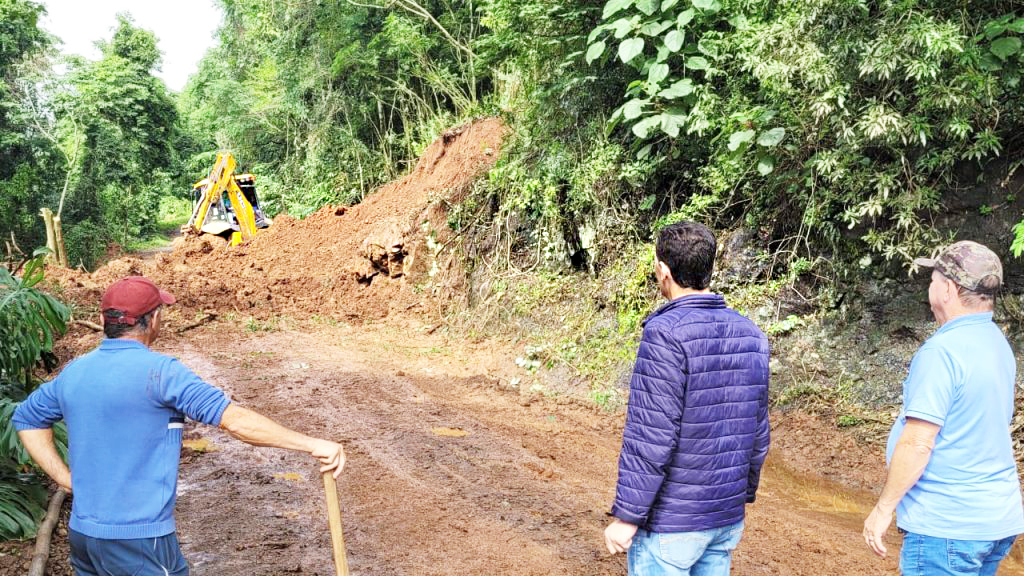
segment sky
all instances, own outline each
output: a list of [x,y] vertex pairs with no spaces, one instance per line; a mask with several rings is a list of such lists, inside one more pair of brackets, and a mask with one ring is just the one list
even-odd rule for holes
[[117,14],[123,12],[130,13],[138,27],[152,31],[158,39],[158,46],[163,53],[161,71],[155,72],[172,91],[180,91],[204,54],[214,43],[213,35],[222,20],[222,13],[212,0],[173,0],[169,1],[137,0],[40,0],[48,11],[41,23],[43,28],[62,39],[61,51],[67,54],[78,54],[94,60],[101,56],[94,44],[97,40],[108,39],[112,36]]

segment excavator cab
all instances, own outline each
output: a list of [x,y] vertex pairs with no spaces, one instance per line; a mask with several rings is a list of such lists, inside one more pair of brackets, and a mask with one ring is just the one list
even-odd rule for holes
[[235,158],[229,153],[220,153],[217,157],[214,167],[209,176],[195,184],[192,191],[193,213],[188,223],[182,227],[182,233],[203,234],[211,234],[225,237],[231,245],[238,245],[254,237],[257,229],[269,227],[272,221],[263,214],[256,191],[254,176],[250,174],[234,175]]

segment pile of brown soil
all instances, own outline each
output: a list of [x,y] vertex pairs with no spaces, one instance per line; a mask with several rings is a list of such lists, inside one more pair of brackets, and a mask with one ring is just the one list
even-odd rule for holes
[[[129,257],[113,260],[92,274],[71,270],[51,270],[50,275],[63,295],[91,315],[107,285],[127,275],[145,275],[177,296],[179,304],[171,322],[187,323],[203,311],[233,312],[262,319],[279,315],[332,317],[339,320],[376,319],[407,312],[422,303],[422,284],[431,280],[428,273],[438,255],[428,247],[428,239],[444,235],[442,215],[448,203],[460,201],[478,177],[494,166],[506,130],[499,119],[486,117],[444,134],[428,148],[414,170],[403,178],[380,188],[355,207],[327,206],[303,220],[280,215],[269,228],[245,245],[230,248],[220,237],[208,236],[177,238],[171,253],[159,254],[148,260]],[[441,265],[454,265],[451,258]]]

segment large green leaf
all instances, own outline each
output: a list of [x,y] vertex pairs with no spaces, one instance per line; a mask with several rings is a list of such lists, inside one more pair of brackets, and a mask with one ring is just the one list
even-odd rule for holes
[[743,145],[752,141],[754,137],[755,133],[753,130],[745,130],[736,132],[730,135],[728,146],[729,151],[735,151]]
[[669,66],[663,63],[659,63],[652,66],[651,67],[648,74],[648,81],[654,84],[658,84],[663,80],[668,77],[670,70]]
[[606,45],[604,41],[600,41],[591,45],[588,49],[586,55],[586,62],[589,64],[595,60],[601,57],[605,51]]
[[984,32],[985,36],[989,39],[996,38],[1005,32],[1007,28],[1007,24],[1004,22],[993,21],[985,25]]
[[42,279],[45,268],[43,261],[45,253],[38,254],[24,266],[22,279],[17,278],[8,273],[0,275],[0,335],[4,344],[0,347],[0,383],[6,380],[17,385],[23,390],[28,390],[32,384],[32,373],[42,353],[52,349],[54,333],[63,334],[71,311],[54,298],[34,288]]
[[654,21],[646,23],[641,29],[641,33],[648,36],[660,36],[663,32],[674,24],[674,20],[664,20],[662,21]]
[[636,5],[639,10],[646,15],[651,16],[654,12],[658,11],[660,0],[635,0]]
[[690,95],[695,89],[693,82],[690,78],[685,78],[676,82],[669,87],[658,94],[659,97],[670,99],[681,98]]
[[661,121],[660,115],[654,115],[646,118],[635,124],[632,128],[632,132],[638,137],[642,139],[646,139],[652,129],[660,125]]
[[990,47],[991,52],[1004,61],[1010,56],[1020,51],[1021,47],[1021,39],[1016,37],[1002,37],[993,41]]
[[628,63],[643,52],[645,41],[641,38],[632,38],[622,42],[619,47],[619,56],[623,63]]
[[622,10],[634,4],[633,0],[609,0],[605,5],[602,18],[606,19]]
[[643,113],[644,108],[649,102],[648,100],[640,99],[633,99],[626,103],[622,108],[623,116],[628,120],[632,120],[640,117]]
[[0,465],[0,538],[5,540],[30,538],[35,536],[38,523],[44,515],[47,498],[47,491],[39,479],[33,475],[19,474],[7,465]]
[[689,24],[693,19],[695,15],[694,9],[690,8],[682,12],[681,12],[677,18],[677,25],[679,28],[683,28]]
[[635,24],[632,19],[626,18],[621,18],[608,25],[613,31],[616,39],[622,39],[632,30]]
[[709,68],[709,64],[706,58],[699,56],[691,56],[686,61],[686,67],[697,70],[705,70]]
[[678,30],[671,30],[665,37],[664,44],[672,52],[678,52],[682,47],[685,41],[685,32]]
[[661,131],[673,138],[678,137],[680,130],[686,123],[688,116],[683,110],[674,109],[665,112],[660,115],[661,119]]
[[785,137],[785,129],[781,127],[776,127],[760,134],[757,139],[757,144],[764,147],[773,147],[778,145]]

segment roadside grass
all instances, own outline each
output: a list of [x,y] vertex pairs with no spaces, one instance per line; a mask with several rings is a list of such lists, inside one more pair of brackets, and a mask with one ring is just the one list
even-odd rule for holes
[[857,400],[854,390],[854,382],[841,375],[832,381],[806,371],[799,375],[792,369],[772,380],[789,380],[780,385],[774,382],[770,392],[770,402],[774,409],[790,410],[794,409],[818,415],[833,422],[836,428],[856,429],[861,436],[870,437],[875,440],[883,438],[892,422],[888,409],[872,409]]
[[191,204],[188,199],[172,196],[163,196],[161,200],[156,232],[146,237],[133,240],[124,248],[128,252],[136,252],[159,249],[170,245],[173,238],[182,225],[186,224],[191,215],[192,209]]
[[[531,394],[536,393],[546,396],[571,396],[588,400],[603,410],[616,411],[625,405],[624,375],[628,376],[638,343],[640,323],[652,305],[643,294],[632,300],[628,310],[622,310],[612,303],[625,297],[608,292],[610,288],[621,286],[625,276],[637,275],[637,263],[622,257],[623,265],[612,268],[597,277],[581,272],[563,274],[542,270],[530,273],[496,275],[482,288],[478,304],[471,309],[456,312],[449,320],[454,329],[468,336],[499,333],[517,337],[523,346],[516,363],[522,372],[515,380],[517,386]],[[637,284],[643,292],[650,288],[641,282]]]

